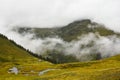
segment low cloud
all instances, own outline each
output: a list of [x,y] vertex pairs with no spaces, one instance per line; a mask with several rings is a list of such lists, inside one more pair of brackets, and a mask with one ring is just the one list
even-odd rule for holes
[[[50,38],[48,37],[44,39],[39,38],[35,39],[33,39],[34,34],[29,34],[23,35],[25,36],[18,34],[16,31],[15,33],[11,33],[11,35],[13,36],[10,36],[15,38],[19,39],[15,41],[19,44],[20,44],[27,49],[31,50],[33,52],[38,55],[42,55],[46,54],[46,51],[51,51],[55,50],[61,53],[61,54],[68,55],[72,55],[76,56],[77,59],[82,61],[86,60],[90,60],[93,58],[89,56],[92,55],[98,54],[102,57],[100,58],[104,58],[112,56],[119,54],[120,54],[120,37],[119,39],[116,35],[108,36],[109,37],[100,36],[99,34],[91,33],[85,35],[84,33],[80,38],[79,36],[78,40],[74,40],[70,42],[67,42],[58,37],[56,38]],[[12,34],[16,34],[14,35],[12,35]]]

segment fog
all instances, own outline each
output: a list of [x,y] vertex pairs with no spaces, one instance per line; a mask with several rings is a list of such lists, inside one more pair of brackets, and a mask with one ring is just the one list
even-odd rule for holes
[[[79,41],[74,41],[70,43],[64,41],[60,38],[47,38],[43,40],[44,39],[30,39],[32,38],[34,34],[27,34],[24,36],[21,35],[15,32],[11,31],[12,28],[16,26],[27,27],[36,27],[40,28],[47,27],[58,27],[66,25],[76,20],[88,19],[92,19],[91,20],[105,25],[106,27],[118,32],[120,32],[120,9],[119,11],[120,5],[120,1],[118,0],[0,0],[0,33],[4,34],[5,35],[10,39],[14,40],[15,42],[32,51],[38,54],[42,54],[46,48],[51,50],[56,48],[56,44],[59,43],[63,45],[61,46],[65,49],[60,50],[66,52],[67,54],[71,54],[76,53],[76,57],[78,54],[79,56],[83,53],[89,54],[92,49],[92,51],[94,50],[98,52],[103,54],[102,56],[114,55],[120,53],[120,49],[119,51],[120,45],[119,38],[115,37],[116,36],[111,36],[111,38],[99,36],[99,39],[96,38],[94,34],[83,35],[82,39],[78,40]],[[95,41],[94,46],[88,48],[80,49],[80,47],[82,44],[86,44],[90,41],[92,41],[89,39],[94,39]],[[46,42],[50,42],[50,44],[45,44]]]
[[39,38],[37,39],[32,39],[34,34],[30,34],[26,33],[24,36],[19,34],[16,32],[11,32],[10,35],[12,36],[9,36],[16,39],[14,41],[21,45],[25,48],[28,49],[36,54],[41,55],[45,55],[43,54],[47,52],[45,51],[51,51],[55,50],[61,53],[61,54],[68,55],[74,55],[77,59],[82,61],[87,60],[91,60],[91,56],[90,58],[89,55],[100,54],[102,58],[104,58],[112,56],[119,54],[120,54],[120,38],[118,38],[118,37],[114,35],[106,37],[102,36],[98,35],[100,34],[91,33],[87,34],[83,34],[82,36],[77,39],[79,40],[74,40],[70,42],[67,42],[63,40],[64,39],[57,37],[59,38],[50,38],[48,37],[44,39]]
[[120,54],[120,38],[119,38],[116,36],[115,35],[107,37],[100,36],[99,34],[89,33],[90,34],[82,35],[81,38],[80,36],[78,40],[74,40],[71,42],[66,42],[59,38],[45,38],[47,39],[43,40],[41,46],[40,44],[38,48],[36,48],[36,49],[35,53],[36,51],[38,55],[43,54],[44,54],[46,50],[57,50],[57,51],[62,53],[60,54],[64,53],[65,55],[69,55],[71,54],[77,57],[77,59],[83,60],[81,59],[87,60],[91,60],[89,59],[84,59],[86,55],[87,57],[85,58],[89,58],[88,56],[91,54],[100,54],[102,58],[104,58],[112,56],[119,54]]

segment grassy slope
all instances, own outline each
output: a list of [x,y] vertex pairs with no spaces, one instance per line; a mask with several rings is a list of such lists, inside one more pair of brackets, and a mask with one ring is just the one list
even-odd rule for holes
[[5,38],[1,37],[0,38],[0,62],[5,62],[14,61],[18,61],[31,59],[31,57],[33,61],[35,59],[33,58],[32,57],[32,56],[25,51],[21,49],[14,44],[10,41]]
[[[37,59],[33,57],[27,52],[21,49],[12,43],[8,40],[4,38],[0,37],[0,62],[0,80],[120,80],[120,55],[115,56],[107,59],[96,61],[84,62],[80,62],[64,64],[52,64],[48,62],[44,61],[40,61]],[[20,71],[18,75],[13,75],[15,74],[8,73],[8,69],[12,68],[12,67],[16,66]],[[40,76],[38,76],[38,73],[43,70],[47,69],[50,68],[54,68],[57,70],[54,70],[47,72],[44,74]],[[13,57],[14,58],[9,58],[9,57]],[[27,74],[28,76],[24,75]]]
[[[36,58],[31,55],[26,51],[15,44],[9,40],[5,37],[1,35],[0,36],[0,80],[8,78],[14,74],[10,74],[9,75],[8,70],[13,67],[18,67],[16,68],[20,69],[20,73],[23,74],[21,75],[29,73],[34,75],[35,74],[37,73],[37,71],[43,70],[44,69],[49,68],[53,65],[52,64],[46,61],[38,61],[40,60]],[[31,73],[31,70],[35,70],[36,72],[36,73]],[[15,80],[17,80],[16,78]]]
[[[84,62],[74,63],[64,64],[52,65],[51,63],[51,67],[49,63],[42,62],[37,64],[38,63],[29,63],[29,64],[27,63],[23,65],[24,64],[17,65],[18,68],[22,71],[26,71],[26,73],[30,75],[26,76],[25,76],[23,72],[21,72],[17,75],[11,74],[2,74],[2,77],[1,75],[0,80],[119,80],[120,78],[120,55],[117,56],[116,55],[116,57],[107,59],[98,61]],[[40,76],[38,76],[38,72],[45,69],[49,69],[47,68],[56,68],[56,70],[50,71]],[[12,66],[10,63],[6,63],[6,65],[4,64],[5,67],[8,67],[8,64]],[[25,69],[26,66],[26,70],[24,70],[21,68],[21,66],[24,66],[24,69]],[[30,72],[30,70],[33,70],[37,72]],[[118,58],[118,59],[115,58],[117,57]],[[7,72],[6,69],[5,72]],[[119,58],[118,57],[119,56]]]

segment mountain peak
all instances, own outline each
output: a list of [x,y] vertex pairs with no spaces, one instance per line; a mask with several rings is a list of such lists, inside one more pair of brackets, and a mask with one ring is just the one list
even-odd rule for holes
[[15,30],[21,34],[26,33],[31,33],[36,35],[33,37],[38,38],[42,38],[51,37],[55,37],[57,36],[61,38],[66,41],[71,42],[69,41],[75,40],[82,35],[92,33],[96,33],[96,32],[101,36],[107,36],[112,35],[116,34],[114,35],[118,34],[113,31],[109,29],[105,28],[105,26],[95,22],[93,22],[89,19],[86,19],[82,20],[77,20],[65,26],[64,26],[57,28],[32,28],[20,27],[16,29],[18,30]]

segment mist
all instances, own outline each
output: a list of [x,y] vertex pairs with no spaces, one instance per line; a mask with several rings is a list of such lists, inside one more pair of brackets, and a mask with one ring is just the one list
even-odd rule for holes
[[17,38],[14,41],[16,42],[25,48],[33,52],[35,53],[33,54],[42,55],[46,55],[46,57],[48,53],[45,52],[48,51],[54,51],[54,50],[61,53],[62,54],[70,56],[68,55],[74,55],[78,60],[83,61],[87,61],[92,60],[92,57],[89,56],[92,55],[100,54],[101,58],[105,58],[116,55],[120,54],[120,38],[115,35],[109,36],[107,37],[101,36],[98,34],[93,33],[85,34],[81,35],[83,36],[78,37],[78,39],[76,40],[70,41],[72,42],[67,42],[65,41],[61,38],[57,37],[51,38],[47,37],[44,39],[39,38],[37,39],[32,39],[34,35],[35,34],[32,34],[26,33],[24,36],[16,32],[11,32],[10,34],[11,36],[9,37],[13,38]]
[[[120,9],[119,11],[120,5],[120,1],[118,0],[0,0],[0,33],[1,33],[7,36],[8,38],[13,40],[25,48],[30,50],[35,53],[39,55],[45,52],[46,49],[50,50],[57,49],[61,51],[66,53],[66,55],[71,54],[75,54],[76,57],[79,58],[85,54],[88,54],[92,52],[90,51],[95,51],[95,53],[99,53],[103,56],[101,57],[112,56],[120,53],[120,39],[115,36],[105,37],[99,36],[99,39],[95,37],[97,35],[92,33],[91,33],[87,35],[83,35],[78,41],[74,41],[70,42],[71,43],[66,42],[60,38],[56,38],[36,39],[32,39],[32,38],[34,34],[27,34],[23,36],[16,32],[12,31],[12,28],[20,26],[22,27],[41,28],[45,28],[59,27],[64,26],[74,21],[79,20],[85,19],[89,19],[93,21],[104,25],[108,28],[113,30],[117,32],[120,32]],[[94,39],[94,45],[91,47],[81,48],[82,44],[86,45],[93,40],[90,39]],[[56,47],[57,44],[61,44],[61,47]]]

